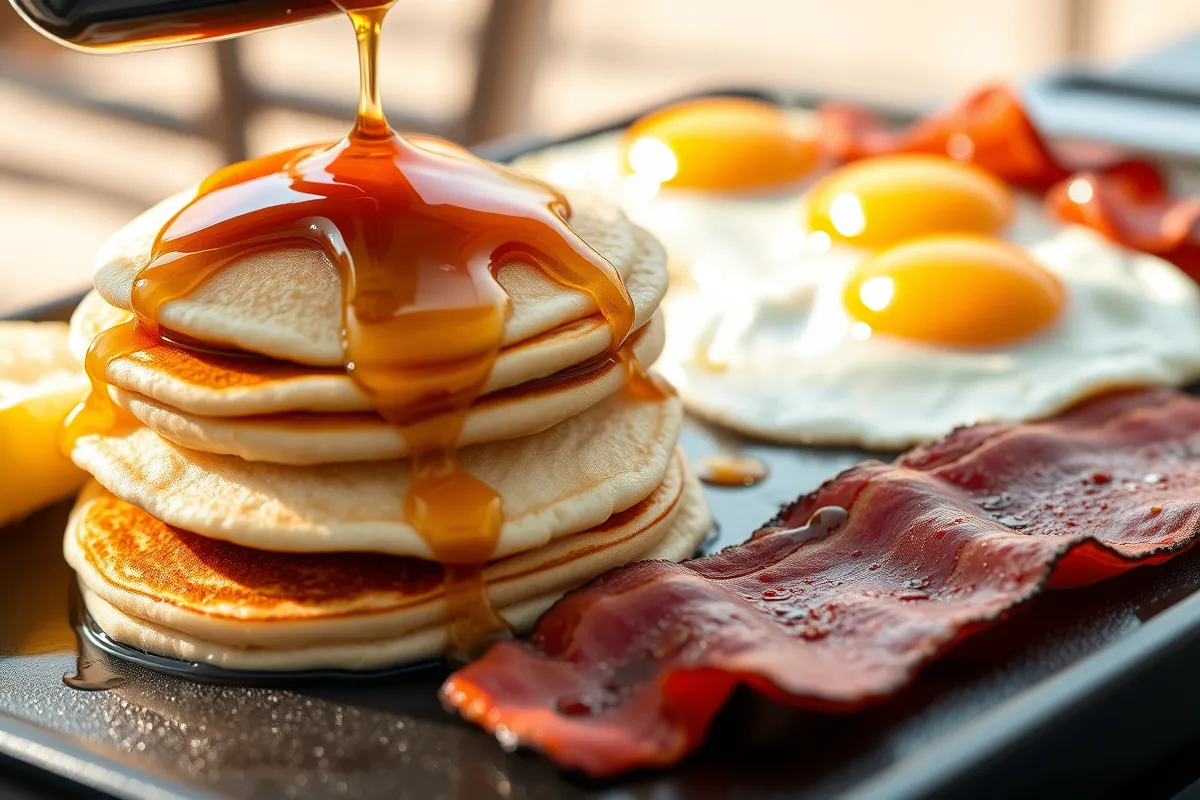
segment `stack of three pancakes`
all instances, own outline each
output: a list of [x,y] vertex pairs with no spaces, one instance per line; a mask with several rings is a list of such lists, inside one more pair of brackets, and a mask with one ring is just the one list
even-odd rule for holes
[[[152,653],[236,669],[371,668],[421,659],[447,651],[458,608],[448,602],[437,548],[414,525],[405,502],[414,464],[406,433],[382,420],[343,369],[340,282],[333,264],[315,249],[275,249],[250,253],[231,262],[187,295],[161,306],[158,321],[188,348],[148,339],[102,364],[104,387],[119,410],[120,425],[77,438],[71,458],[94,477],[72,514],[64,544],[91,616],[110,637]],[[682,407],[672,394],[632,391],[631,370],[609,355],[613,332],[589,295],[559,285],[528,264],[512,261],[496,273],[511,302],[501,347],[484,390],[461,421],[458,458],[464,468],[500,494],[505,521],[482,574],[489,603],[516,631],[527,629],[560,595],[612,567],[644,558],[683,559],[693,554],[711,526],[702,494],[677,446]],[[657,310],[667,283],[665,256],[657,242],[611,207],[576,199],[571,228],[615,266],[633,301],[636,321],[627,346],[648,367],[663,349],[663,324]],[[102,331],[129,321],[134,280],[149,260],[156,233],[191,197],[185,194],[154,207],[113,237],[97,259],[96,286],[72,319],[73,346],[80,355]]]

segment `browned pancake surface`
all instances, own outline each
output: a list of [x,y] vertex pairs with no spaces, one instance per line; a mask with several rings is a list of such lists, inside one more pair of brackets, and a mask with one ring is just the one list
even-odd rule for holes
[[367,596],[387,595],[394,603],[402,605],[431,595],[439,588],[442,576],[441,565],[413,558],[361,553],[302,554],[263,551],[200,536],[166,524],[138,508],[104,492],[88,508],[76,537],[89,565],[123,589],[158,597],[175,605],[201,610],[228,605],[267,611],[283,604],[320,607],[340,606]]
[[302,366],[286,362],[254,355],[221,354],[174,346],[158,340],[120,357],[151,368],[186,383],[216,390],[228,390],[260,386],[268,383],[322,375],[336,376],[342,374],[341,370]]
[[[414,558],[372,553],[284,553],[258,550],[193,534],[168,524],[96,487],[95,499],[86,506],[75,528],[75,538],[88,565],[114,586],[208,616],[282,620],[316,616],[328,617],[395,610],[428,602],[442,593],[443,568],[436,563]],[[569,546],[551,547],[546,557],[526,553],[491,563],[487,571],[489,583],[510,581],[575,560],[630,539],[655,524],[674,508],[677,497],[651,518],[639,519],[656,499],[652,496],[573,539]]]
[[[258,387],[271,383],[311,377],[339,376],[345,373],[339,369],[306,366],[246,353],[219,353],[197,348],[180,346],[159,340],[146,340],[142,346],[117,358],[140,364],[184,383],[218,391]],[[593,316],[572,322],[509,347],[505,354],[513,355],[555,342],[562,344],[587,334],[604,324],[601,318]]]

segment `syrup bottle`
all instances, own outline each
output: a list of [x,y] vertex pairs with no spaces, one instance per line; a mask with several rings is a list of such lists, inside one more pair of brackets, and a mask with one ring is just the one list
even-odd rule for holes
[[378,3],[349,0],[157,0],[10,0],[18,12],[35,29],[64,46],[86,51],[124,51],[152,49],[225,38],[300,22]]

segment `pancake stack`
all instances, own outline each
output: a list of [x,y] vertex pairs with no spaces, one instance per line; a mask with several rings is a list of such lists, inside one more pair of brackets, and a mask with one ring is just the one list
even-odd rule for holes
[[[436,552],[407,518],[405,499],[415,456],[404,431],[385,422],[343,370],[341,287],[334,265],[315,249],[253,251],[235,259],[187,294],[159,307],[159,322],[181,346],[150,339],[104,363],[103,383],[118,410],[118,425],[76,439],[71,458],[92,476],[70,519],[64,546],[91,615],[108,636],[148,652],[235,669],[278,670],[381,667],[436,656],[449,648],[454,614]],[[491,605],[517,632],[528,628],[558,597],[612,567],[644,558],[683,559],[693,554],[711,526],[703,496],[677,446],[682,406],[672,394],[633,391],[634,374],[621,359],[609,358],[613,332],[589,295],[556,284],[535,267],[514,260],[495,273],[511,301],[503,341],[486,385],[461,422],[458,457],[464,468],[500,494],[504,525],[482,575]],[[663,324],[657,311],[667,284],[665,255],[657,242],[610,206],[573,197],[570,226],[616,267],[636,307],[634,329],[625,342],[643,365],[649,366],[663,349]],[[99,255],[95,287],[72,319],[72,346],[80,356],[101,332],[131,320],[131,293],[161,227],[191,198],[183,194],[149,210],[112,238]]]

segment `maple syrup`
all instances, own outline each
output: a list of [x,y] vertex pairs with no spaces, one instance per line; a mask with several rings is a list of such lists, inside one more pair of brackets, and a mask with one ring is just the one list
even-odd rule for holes
[[135,319],[98,335],[85,364],[94,387],[90,396],[67,423],[66,446],[86,432],[111,430],[121,419],[104,382],[110,360],[175,337],[159,325],[159,310],[166,304],[187,296],[213,274],[250,252],[296,246],[315,248],[325,254],[339,271],[343,295],[342,332],[346,373],[386,420],[402,429],[416,455],[405,505],[407,518],[428,543],[436,559],[445,565],[452,649],[469,653],[475,643],[508,629],[487,600],[481,569],[495,548],[504,521],[501,497],[459,465],[455,449],[469,405],[481,394],[501,346],[510,303],[496,276],[506,262],[532,263],[560,285],[590,294],[613,333],[609,357],[625,365],[630,377],[629,390],[642,397],[660,396],[664,390],[648,377],[624,343],[633,326],[634,308],[618,272],[569,227],[570,206],[564,196],[543,182],[478,158],[459,146],[429,137],[400,137],[388,126],[381,107],[377,68],[379,39],[388,4],[366,7],[344,6],[357,34],[361,79],[359,110],[353,130],[341,141],[293,149],[225,167],[203,181],[195,197],[158,232],[148,265],[136,276],[130,301]]
[[747,487],[755,485],[767,477],[768,469],[766,463],[754,457],[728,452],[717,452],[697,459],[693,464],[697,477],[704,483],[724,487]]

